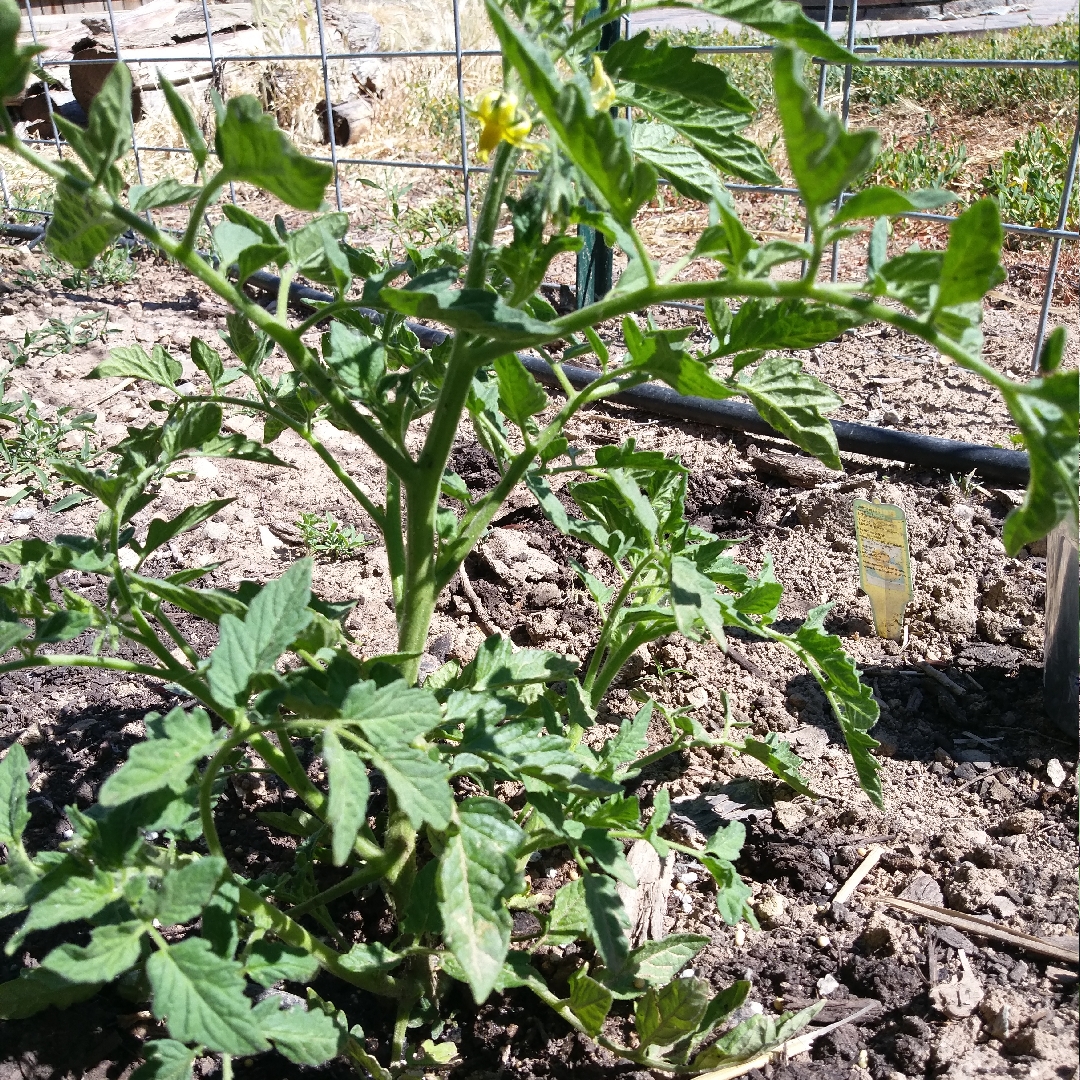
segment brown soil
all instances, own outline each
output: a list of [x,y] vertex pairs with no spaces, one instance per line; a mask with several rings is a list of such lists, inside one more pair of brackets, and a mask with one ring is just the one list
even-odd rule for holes
[[[797,1007],[836,980],[824,1019],[837,1019],[866,999],[879,1003],[864,1019],[817,1042],[810,1055],[766,1071],[772,1078],[1063,1077],[1074,1075],[1077,1051],[1075,976],[1035,956],[981,939],[967,941],[869,901],[874,893],[898,893],[924,875],[949,906],[1052,938],[1077,934],[1076,746],[1042,718],[1040,661],[1046,561],[1034,550],[1008,560],[999,540],[1002,518],[1017,495],[976,479],[959,486],[946,475],[847,456],[843,476],[801,479],[784,445],[604,406],[575,419],[567,435],[582,450],[625,439],[678,456],[691,471],[689,517],[741,542],[739,557],[753,567],[770,551],[786,591],[780,617],[792,624],[825,598],[837,601],[830,619],[880,700],[885,812],[875,811],[859,791],[841,737],[817,688],[787,655],[768,643],[738,641],[750,671],[709,646],[673,640],[655,645],[609,695],[601,721],[611,724],[636,707],[628,691],[636,685],[665,703],[694,703],[704,723],[717,722],[721,689],[754,732],[778,731],[798,749],[819,800],[795,798],[754,762],[696,750],[645,773],[636,792],[646,802],[663,786],[677,799],[675,824],[689,834],[718,825],[716,802],[747,820],[750,834],[739,868],[753,889],[764,929],[736,932],[719,921],[708,884],[684,878],[669,900],[667,929],[708,933],[713,942],[693,965],[718,988],[749,972],[761,1008]],[[4,676],[0,686],[0,747],[22,740],[32,759],[30,847],[50,848],[65,836],[64,805],[85,807],[143,730],[142,717],[176,700],[142,679],[57,671]],[[209,580],[222,585],[279,575],[296,553],[266,528],[290,524],[304,511],[328,512],[370,534],[375,531],[299,441],[282,436],[276,451],[298,468],[284,471],[225,461],[187,482],[170,481],[153,513],[228,494],[238,501],[161,554],[157,571],[219,561]],[[919,344],[874,327],[817,349],[810,366],[845,398],[841,417],[1007,446],[1011,429],[1004,407],[972,377],[940,362]],[[467,567],[490,617],[517,641],[587,657],[596,633],[594,610],[567,568],[570,556],[603,573],[591,555],[547,526],[525,495],[517,494]],[[0,343],[54,315],[109,310],[110,344],[163,342],[193,375],[186,347],[193,333],[214,341],[225,311],[165,266],[146,260],[135,283],[86,296],[23,288],[2,300]],[[580,1039],[521,991],[475,1008],[460,994],[447,1032],[462,1051],[456,1078],[641,1076]],[[110,991],[82,1005],[0,1025],[0,1078],[127,1078],[142,1039],[161,1034],[141,1007]],[[851,501],[868,497],[902,505],[909,520],[916,585],[905,647],[875,639],[853,552]],[[103,446],[150,417],[146,390],[80,379],[103,355],[103,345],[22,367],[14,380],[47,406],[93,406]],[[315,589],[327,599],[360,598],[350,623],[366,653],[392,649],[394,629],[383,550],[373,544],[352,561],[316,564]],[[239,871],[253,877],[290,859],[253,814],[292,806],[272,783],[228,791],[218,814]],[[988,358],[1003,369],[1024,370],[1036,316],[1016,303],[987,310]],[[432,626],[431,653],[468,659],[484,636],[464,596],[450,589]],[[967,1019],[948,1019],[930,1005],[928,962],[935,956],[939,983],[959,974],[962,948],[986,994]],[[27,524],[0,521],[1,538],[88,531],[94,512],[84,505],[55,516],[42,511]],[[317,983],[384,1050],[389,1020],[373,999]],[[269,1055],[238,1064],[239,1077],[352,1076],[342,1064],[301,1071]],[[847,908],[829,902],[872,842],[886,846],[886,856]],[[452,464],[471,488],[487,489],[495,473],[481,450],[463,436]],[[379,909],[372,899],[339,903],[340,925],[367,941],[380,936]],[[378,489],[375,460],[327,426],[325,436],[355,477]],[[499,545],[556,568],[528,585],[507,572]],[[41,933],[0,968],[8,979],[56,944]],[[531,867],[534,889],[557,888],[570,868],[545,862]],[[572,946],[540,960],[556,983],[574,964]],[[918,666],[928,661],[958,685],[952,693]],[[1055,758],[1068,776],[1056,787],[1046,769]],[[215,642],[203,627],[195,641],[204,654]],[[239,414],[229,424],[240,432],[256,422]],[[207,1057],[202,1076],[220,1069]]]

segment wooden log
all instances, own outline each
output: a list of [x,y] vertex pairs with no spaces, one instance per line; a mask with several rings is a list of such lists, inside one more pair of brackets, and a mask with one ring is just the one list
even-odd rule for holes
[[[364,97],[350,100],[332,107],[334,142],[337,147],[352,145],[371,132],[375,109],[374,103],[371,98]],[[327,104],[325,100],[319,104],[319,115],[321,136],[323,143],[329,143],[330,139],[327,121]]]

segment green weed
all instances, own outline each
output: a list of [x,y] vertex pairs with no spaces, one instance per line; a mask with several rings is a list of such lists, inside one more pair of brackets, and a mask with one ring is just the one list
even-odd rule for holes
[[49,318],[43,326],[34,331],[26,330],[22,343],[8,340],[6,347],[12,359],[13,366],[20,367],[33,358],[48,359],[61,354],[71,354],[77,349],[105,339],[108,317],[107,311],[85,313],[75,316],[70,322],[55,316]]
[[355,558],[372,542],[352,526],[340,522],[331,514],[303,513],[295,525],[308,552],[315,558],[330,561],[342,561]]
[[918,138],[913,146],[905,150],[899,149],[896,144],[883,148],[873,175],[873,182],[897,187],[906,190],[929,188],[954,189],[963,174],[967,159],[967,149],[963,143],[942,143],[929,134]]

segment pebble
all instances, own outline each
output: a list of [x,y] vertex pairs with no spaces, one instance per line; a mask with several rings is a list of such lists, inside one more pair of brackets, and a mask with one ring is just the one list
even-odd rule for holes
[[1066,771],[1058,759],[1052,758],[1047,762],[1046,771],[1049,782],[1055,787],[1059,787],[1063,784],[1067,777]]
[[827,997],[832,994],[838,989],[840,985],[833,975],[828,974],[817,981],[816,986],[820,997]]
[[37,512],[36,508],[32,506],[18,506],[10,513],[10,521],[17,523],[27,523],[33,520]]
[[744,945],[746,939],[744,927],[740,927],[736,928],[734,938],[736,946],[740,947]]
[[680,976],[682,978],[692,978],[696,977],[696,969],[693,967],[686,967],[682,972]]
[[175,387],[176,392],[183,396],[190,396],[196,392],[196,386],[191,382],[186,380],[182,380],[176,384]]
[[229,536],[229,527],[227,523],[211,520],[206,522],[204,529],[206,536],[210,539],[216,541],[224,541]]
[[831,945],[831,938],[825,934],[817,936],[816,943],[819,948],[828,949]]
[[993,915],[1002,920],[1009,919],[1018,912],[1018,907],[1008,896],[1002,895],[995,895],[989,901],[987,906]]

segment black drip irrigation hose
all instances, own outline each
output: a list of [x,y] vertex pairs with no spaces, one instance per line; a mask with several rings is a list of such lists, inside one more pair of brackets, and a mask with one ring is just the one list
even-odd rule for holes
[[[1028,453],[875,426],[831,420],[840,450],[961,475],[975,471],[986,479],[1017,487],[1026,487],[1030,474]],[[603,399],[655,414],[683,421],[782,439],[782,435],[763,420],[752,405],[729,399],[718,401],[681,395],[664,385],[646,384]],[[289,288],[290,303],[305,305],[334,302],[331,294],[294,283]],[[549,364],[537,357],[525,354],[518,358],[541,383],[558,388],[559,383]],[[597,378],[597,370],[563,363],[562,370],[574,388],[579,389]],[[249,277],[246,284],[276,297],[280,284],[280,277],[260,270]],[[446,333],[411,321],[407,324],[426,348],[445,341]],[[0,225],[0,232],[32,241],[45,233],[40,226]],[[376,311],[364,312],[377,321],[380,317]]]

